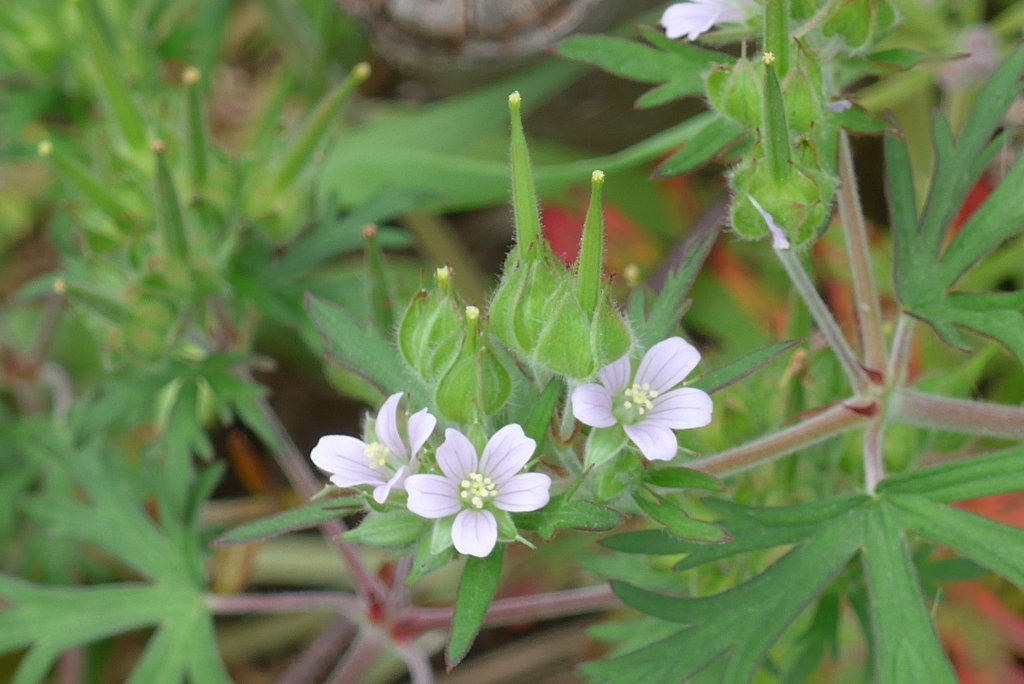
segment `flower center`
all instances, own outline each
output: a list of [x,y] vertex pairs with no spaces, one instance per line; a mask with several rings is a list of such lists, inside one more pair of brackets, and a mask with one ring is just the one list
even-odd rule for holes
[[389,448],[376,442],[366,446],[364,450],[364,454],[368,460],[372,468],[380,468],[388,465],[390,454]]
[[613,406],[613,412],[620,421],[625,424],[630,424],[634,423],[647,412],[652,410],[654,405],[652,400],[660,394],[656,391],[651,390],[649,383],[634,383],[623,392],[622,400],[617,405]]
[[478,473],[473,472],[460,482],[460,498],[474,508],[479,509],[483,508],[488,499],[494,498],[497,494],[496,485],[490,477],[486,477]]

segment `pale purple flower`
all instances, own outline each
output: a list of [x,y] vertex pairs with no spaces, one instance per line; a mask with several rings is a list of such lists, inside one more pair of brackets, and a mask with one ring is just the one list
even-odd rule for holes
[[677,39],[686,36],[690,41],[695,40],[703,33],[708,31],[713,25],[728,22],[745,22],[750,14],[754,4],[748,0],[692,0],[671,5],[664,11],[660,23],[666,30],[666,36],[672,39]]
[[398,404],[404,393],[397,393],[389,396],[378,412],[374,429],[376,441],[368,443],[354,437],[343,435],[330,435],[322,437],[312,451],[311,458],[317,467],[332,474],[329,481],[340,487],[351,487],[359,485],[374,485],[373,499],[384,504],[393,488],[403,489],[407,477],[416,469],[418,454],[434,430],[436,418],[424,409],[408,417],[407,426],[407,442],[400,434],[397,417]]
[[766,211],[761,206],[750,194],[748,198],[755,208],[761,215],[768,227],[772,237],[772,245],[775,250],[780,250],[789,249],[791,246],[784,233],[781,228],[775,222],[772,216]]
[[851,101],[847,99],[841,99],[825,104],[825,108],[830,112],[838,114],[845,111],[853,106]]
[[496,544],[498,531],[496,518],[490,509],[495,508],[510,512],[523,512],[536,510],[548,504],[551,481],[547,475],[539,473],[519,473],[533,455],[536,445],[535,440],[525,436],[522,426],[511,424],[500,429],[489,439],[480,458],[470,440],[457,430],[447,428],[445,441],[436,451],[437,463],[444,475],[421,474],[413,475],[406,480],[409,510],[425,518],[437,519],[455,515],[451,533],[454,546],[460,553],[481,557],[488,556]]
[[680,337],[672,337],[656,344],[645,354],[633,379],[629,357],[625,355],[600,371],[598,377],[600,384],[583,384],[572,392],[573,415],[582,423],[598,428],[607,428],[619,424],[648,460],[671,460],[677,454],[678,444],[673,431],[705,426],[711,422],[712,402],[708,394],[696,388],[671,389],[683,381],[700,360],[700,354],[695,348]]

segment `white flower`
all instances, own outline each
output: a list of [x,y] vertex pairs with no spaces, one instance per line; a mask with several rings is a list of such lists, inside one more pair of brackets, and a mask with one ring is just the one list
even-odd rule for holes
[[673,430],[701,427],[711,423],[712,401],[706,392],[692,388],[671,389],[683,381],[700,360],[700,354],[695,348],[680,337],[672,337],[656,344],[644,355],[632,383],[630,361],[627,354],[601,370],[598,375],[600,384],[584,384],[574,390],[572,396],[573,415],[582,423],[598,428],[610,427],[618,423],[648,460],[670,460],[675,457],[678,446]]
[[436,426],[436,418],[424,409],[410,416],[407,423],[408,443],[403,439],[398,429],[397,408],[403,393],[397,393],[390,396],[379,409],[375,425],[376,441],[369,444],[354,437],[342,435],[330,435],[322,437],[312,451],[311,458],[315,465],[322,470],[332,473],[331,482],[340,487],[350,487],[358,485],[374,485],[373,499],[384,504],[393,488],[402,488],[406,479],[415,468],[418,454]]
[[691,0],[670,5],[664,12],[660,24],[665,27],[667,37],[675,40],[685,35],[690,41],[695,40],[714,25],[726,22],[746,22],[753,4],[748,0]]
[[845,111],[853,106],[851,101],[847,99],[839,99],[825,104],[825,108],[830,112],[838,114]]
[[755,208],[761,215],[768,227],[772,237],[772,243],[773,249],[778,250],[788,249],[792,247],[779,226],[775,222],[772,216],[766,211],[761,206],[750,194],[748,198]]
[[519,473],[533,455],[536,445],[534,440],[526,436],[519,425],[511,424],[500,429],[489,439],[479,459],[472,443],[460,432],[450,428],[446,430],[446,439],[436,452],[437,462],[444,475],[418,474],[406,479],[409,510],[423,517],[434,519],[456,515],[451,532],[454,546],[460,553],[481,557],[489,555],[497,542],[497,521],[490,507],[510,512],[523,512],[536,510],[548,504],[551,479],[542,473]]

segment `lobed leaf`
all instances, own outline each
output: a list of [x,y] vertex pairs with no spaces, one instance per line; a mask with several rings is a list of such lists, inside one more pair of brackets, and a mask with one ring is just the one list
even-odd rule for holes
[[271,516],[239,526],[215,538],[209,545],[213,547],[228,546],[265,540],[279,535],[316,526],[351,513],[362,508],[362,498],[354,496],[319,499]]
[[889,476],[878,485],[877,492],[887,494],[920,494],[940,503],[948,503],[1024,490],[1024,446],[1019,446],[966,460]]
[[772,344],[759,350],[750,353],[723,367],[708,372],[689,382],[687,386],[703,390],[709,394],[717,392],[743,379],[765,367],[798,345],[802,343],[802,340],[791,340]]
[[687,173],[710,161],[743,137],[747,130],[742,125],[721,116],[715,116],[706,123],[696,136],[656,168],[654,175],[659,178],[667,178]]

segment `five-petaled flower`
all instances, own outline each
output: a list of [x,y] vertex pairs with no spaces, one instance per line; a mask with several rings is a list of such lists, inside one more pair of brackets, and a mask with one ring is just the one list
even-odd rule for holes
[[753,4],[748,0],[691,0],[670,5],[664,12],[660,24],[665,27],[667,37],[677,39],[686,36],[690,41],[695,40],[703,33],[707,32],[713,25],[728,22],[745,22],[750,14]]
[[680,337],[672,337],[656,344],[645,354],[632,381],[630,358],[626,355],[602,369],[598,374],[599,384],[584,384],[574,390],[571,397],[573,414],[581,423],[597,428],[607,428],[619,424],[645,457],[651,460],[671,460],[677,454],[678,446],[673,430],[701,427],[711,423],[712,401],[708,394],[696,388],[671,389],[683,381],[700,360],[700,354],[695,348]]
[[354,437],[342,435],[329,435],[321,438],[311,454],[312,461],[319,469],[332,473],[330,481],[341,488],[359,485],[374,485],[373,499],[384,504],[393,488],[402,489],[407,477],[416,469],[418,454],[435,428],[436,418],[424,409],[410,416],[407,423],[408,443],[400,434],[397,417],[398,403],[404,395],[400,392],[390,396],[379,409],[375,424],[376,441],[368,444]]
[[411,475],[405,482],[409,510],[425,518],[437,519],[455,515],[451,532],[453,544],[460,553],[481,557],[489,555],[497,542],[497,522],[491,508],[512,512],[523,512],[536,510],[548,504],[551,481],[547,475],[539,473],[519,473],[534,454],[536,442],[525,435],[521,426],[511,423],[497,431],[488,441],[479,459],[475,448],[468,438],[455,429],[447,428],[445,441],[436,451],[437,463],[444,475],[422,474]]

